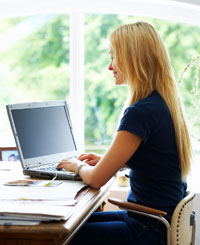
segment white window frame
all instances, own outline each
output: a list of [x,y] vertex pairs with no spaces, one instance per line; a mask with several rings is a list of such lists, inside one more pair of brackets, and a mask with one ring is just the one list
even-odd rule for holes
[[70,114],[73,126],[75,130],[74,134],[77,140],[78,148],[80,152],[84,152],[84,94],[84,16],[82,12],[71,12],[70,15]]

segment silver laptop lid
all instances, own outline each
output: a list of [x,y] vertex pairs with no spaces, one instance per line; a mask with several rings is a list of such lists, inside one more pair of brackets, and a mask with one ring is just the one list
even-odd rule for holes
[[37,102],[17,104],[8,105],[6,106],[10,122],[16,143],[19,153],[23,168],[27,169],[44,164],[58,162],[65,158],[75,157],[79,155],[78,154],[74,136],[67,106],[65,101],[50,101],[46,102]]

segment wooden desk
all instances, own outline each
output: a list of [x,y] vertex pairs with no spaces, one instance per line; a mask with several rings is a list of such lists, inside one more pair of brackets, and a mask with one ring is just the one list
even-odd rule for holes
[[[111,179],[108,183],[99,190],[95,190],[91,188],[83,195],[81,196],[79,201],[76,205],[73,213],[71,217],[67,221],[57,222],[43,223],[39,225],[35,226],[8,226],[8,227],[0,225],[0,245],[36,245],[54,244],[55,245],[68,244],[69,242],[80,228],[87,220],[90,216],[99,206],[105,198],[109,188],[113,181]],[[17,168],[16,164],[9,163],[8,167]],[[5,171],[0,171],[0,173],[3,177],[2,172],[5,178]]]

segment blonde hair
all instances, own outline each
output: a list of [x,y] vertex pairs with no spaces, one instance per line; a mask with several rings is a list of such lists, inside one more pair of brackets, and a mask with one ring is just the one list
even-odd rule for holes
[[172,117],[175,131],[177,149],[178,149],[179,158],[182,176],[184,178],[189,173],[190,169],[192,154],[191,143],[189,134],[178,89],[174,77],[173,70],[171,66],[168,54],[164,44],[161,38],[152,25],[145,22],[135,22],[137,23],[122,26],[116,29],[110,36],[110,41],[114,57],[116,67],[125,75],[126,81],[130,88],[130,97],[127,103],[130,105],[139,100],[148,96],[155,90],[160,94],[167,104]]

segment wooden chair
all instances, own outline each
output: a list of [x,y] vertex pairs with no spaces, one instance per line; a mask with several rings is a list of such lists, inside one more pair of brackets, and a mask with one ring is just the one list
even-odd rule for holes
[[109,198],[108,201],[113,204],[118,206],[120,208],[137,214],[147,216],[159,220],[164,223],[166,227],[167,235],[167,245],[195,245],[195,225],[196,227],[195,218],[195,213],[193,210],[193,206],[194,198],[196,194],[192,192],[187,192],[185,197],[179,202],[172,215],[171,224],[166,220],[167,213],[163,211],[151,208],[133,203],[113,198]]

